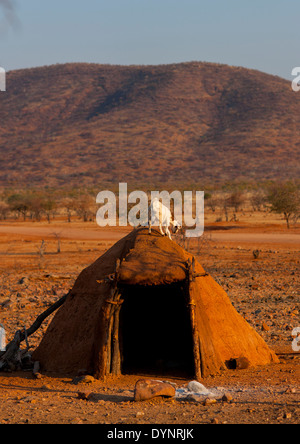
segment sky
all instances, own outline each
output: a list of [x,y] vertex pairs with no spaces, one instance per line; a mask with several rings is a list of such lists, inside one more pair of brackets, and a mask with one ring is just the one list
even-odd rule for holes
[[293,68],[300,65],[300,0],[120,0],[0,0],[0,66],[7,71],[17,69],[71,62],[81,62],[126,65],[151,65],[197,61],[221,63],[255,69],[289,79]]

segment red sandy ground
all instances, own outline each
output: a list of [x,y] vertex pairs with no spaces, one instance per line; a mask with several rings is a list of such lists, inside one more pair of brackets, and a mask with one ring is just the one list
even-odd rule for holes
[[[220,376],[202,381],[206,387],[218,388],[231,394],[233,400],[230,404],[221,401],[209,406],[193,402],[158,399],[142,403],[133,403],[132,398],[135,381],[147,375],[133,375],[85,384],[74,384],[70,375],[43,375],[42,379],[34,379],[31,373],[0,373],[0,423],[6,424],[17,423],[81,423],[134,424],[139,423],[168,424],[229,423],[299,423],[300,404],[299,367],[299,355],[282,355],[279,364],[253,369],[228,371]],[[235,307],[277,353],[291,353],[292,330],[300,325],[300,285],[299,280],[300,258],[300,228],[292,228],[289,233],[281,221],[275,220],[269,225],[264,221],[242,221],[236,224],[229,223],[231,230],[226,230],[226,224],[214,224],[212,220],[207,224],[215,229],[206,232],[205,237],[200,243],[193,241],[189,247],[206,269],[227,291]],[[99,229],[92,223],[83,224],[75,221],[70,224],[60,221],[49,225],[45,223],[13,223],[0,225],[0,322],[6,326],[9,341],[17,329],[30,326],[36,317],[71,288],[80,271],[95,260],[117,240],[125,235],[128,229]],[[29,341],[33,349],[38,344],[51,319],[47,319],[42,327]],[[78,400],[78,391],[87,391],[96,394],[90,401]],[[37,253],[43,238],[46,243],[46,254],[41,258]],[[57,243],[53,232],[61,234],[61,253],[56,255]],[[186,385],[188,380],[166,378],[177,383],[179,387]],[[255,260],[252,253],[255,248],[261,250],[259,259]],[[262,331],[262,323],[268,326],[268,331]],[[28,278],[22,283],[18,282],[22,277]],[[158,380],[162,375],[154,375]]]

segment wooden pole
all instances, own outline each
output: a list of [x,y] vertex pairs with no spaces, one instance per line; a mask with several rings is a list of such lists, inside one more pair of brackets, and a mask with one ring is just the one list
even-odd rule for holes
[[191,285],[194,280],[195,268],[195,259],[194,256],[192,261],[188,260],[187,267],[188,267],[187,282],[188,301],[190,312],[190,317],[192,330],[193,342],[193,349],[195,369],[195,376],[197,380],[202,380],[202,362],[201,353],[200,340],[197,327],[196,318],[196,314],[195,310],[196,306],[192,298],[191,293]]
[[106,374],[110,374],[111,373],[111,369],[112,347],[112,336],[113,320],[113,316],[110,315],[109,322],[107,338],[106,351],[107,349],[107,359],[106,370]]
[[114,319],[114,326],[112,336],[112,342],[113,346],[112,353],[112,365],[111,370],[112,374],[116,375],[120,375],[121,373],[121,358],[120,351],[119,332],[120,312],[121,306],[118,306],[118,307],[115,312]]
[[109,276],[109,281],[111,285],[110,298],[105,302],[104,311],[105,324],[107,329],[107,334],[103,352],[104,352],[105,365],[104,374],[106,375],[111,374],[119,375],[121,372],[121,358],[120,353],[119,330],[119,317],[122,301],[120,300],[121,294],[118,287],[119,271],[121,264],[121,260],[118,259],[116,263],[116,267],[114,275]]
[[40,315],[36,319],[29,329],[19,330],[15,333],[14,339],[8,344],[6,348],[6,352],[1,356],[0,363],[0,370],[8,366],[10,362],[15,363],[18,359],[17,355],[19,352],[19,348],[21,343],[37,331],[45,319],[48,317],[64,304],[66,300],[70,293],[70,292],[64,296]]

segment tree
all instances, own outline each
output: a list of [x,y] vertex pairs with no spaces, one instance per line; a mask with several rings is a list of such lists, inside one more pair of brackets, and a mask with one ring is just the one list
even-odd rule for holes
[[270,210],[278,214],[282,214],[287,224],[287,228],[290,229],[290,221],[292,217],[296,217],[300,212],[300,197],[299,190],[295,184],[290,182],[288,182],[281,184],[275,184],[270,187],[267,192],[267,200],[270,205]]
[[206,202],[208,206],[211,210],[214,214],[216,210],[218,205],[220,204],[220,200],[213,195],[209,195],[209,197],[205,197],[206,201]]
[[88,220],[92,218],[94,213],[93,212],[93,208],[95,205],[95,201],[90,195],[86,194],[82,195],[81,195],[76,199],[75,204],[75,210],[78,215],[84,222],[88,222]]
[[38,195],[32,195],[27,198],[27,205],[32,217],[34,217],[36,221],[40,221],[43,209],[43,202],[42,198]]
[[74,211],[76,204],[76,200],[70,197],[64,197],[60,202],[60,207],[66,210],[68,223],[71,223],[72,211]]
[[261,211],[262,207],[264,206],[266,202],[266,198],[265,194],[262,190],[258,190],[260,191],[257,191],[251,195],[250,200],[251,206],[252,204],[253,211]]
[[229,198],[225,196],[224,195],[222,204],[226,220],[227,223],[229,220]]
[[57,254],[61,253],[61,232],[53,232],[52,235],[56,238],[57,242]]
[[50,219],[51,215],[56,207],[56,202],[51,197],[47,197],[43,202],[42,205],[43,211],[45,214],[49,224],[51,220]]
[[0,201],[0,220],[6,220],[7,215],[9,212],[10,208],[8,204],[6,202]]
[[232,208],[234,208],[235,212],[239,212],[241,206],[243,205],[244,201],[245,201],[243,192],[239,191],[235,191],[229,196],[228,201],[228,206]]
[[26,216],[29,209],[28,201],[28,197],[27,195],[17,194],[13,194],[8,197],[7,202],[11,211],[14,211],[18,213],[18,215],[22,214],[24,221],[26,220]]

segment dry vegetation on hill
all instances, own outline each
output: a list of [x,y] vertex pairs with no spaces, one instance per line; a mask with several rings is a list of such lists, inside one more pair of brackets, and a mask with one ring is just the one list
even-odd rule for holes
[[92,64],[68,64],[8,72],[7,78],[7,92],[0,96],[0,155],[1,159],[0,186],[48,185],[53,187],[71,185],[92,186],[123,181],[138,184],[159,184],[222,183],[229,180],[284,180],[299,177],[300,168],[299,139],[300,131],[297,117],[300,113],[300,95],[293,92],[288,81],[256,71],[208,63],[187,63],[161,66],[112,66]]

